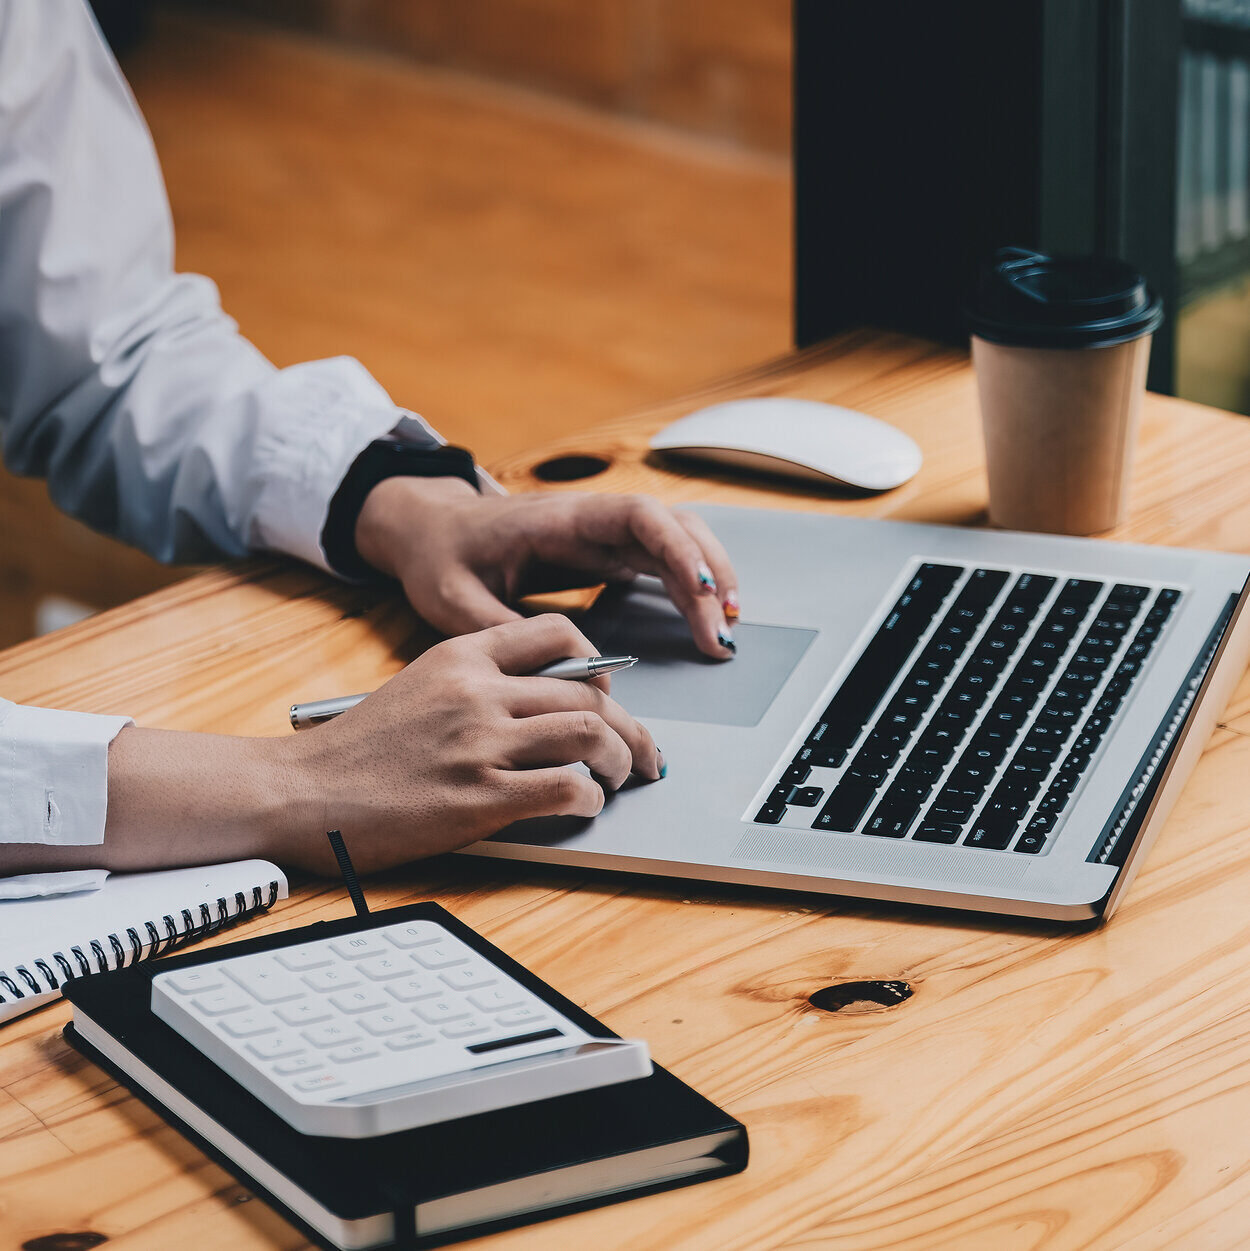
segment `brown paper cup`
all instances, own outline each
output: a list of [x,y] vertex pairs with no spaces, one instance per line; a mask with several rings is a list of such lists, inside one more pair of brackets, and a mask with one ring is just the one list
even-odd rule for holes
[[986,449],[991,523],[1005,528],[1080,535],[1096,534],[1118,525],[1125,516],[1134,449],[1152,335],[1109,346],[1066,348],[1007,346],[972,335],[972,353],[977,379]]

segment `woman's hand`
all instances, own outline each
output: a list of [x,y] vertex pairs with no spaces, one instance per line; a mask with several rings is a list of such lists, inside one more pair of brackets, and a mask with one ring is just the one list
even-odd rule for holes
[[[594,683],[523,676],[561,657],[594,655],[594,648],[566,617],[553,614],[508,623],[434,646],[350,712],[288,741],[294,791],[316,796],[284,858],[288,862],[331,874],[335,868],[323,830],[340,827],[358,868],[367,871],[466,846],[519,819],[552,815],[596,816],[604,804],[604,790],[616,790],[632,772],[652,782],[661,777],[665,766],[648,732]],[[583,762],[595,780],[567,765]]]
[[461,479],[393,477],[380,482],[368,495],[356,526],[357,549],[365,561],[401,582],[412,605],[431,625],[447,634],[460,634],[519,618],[509,604],[524,594],[633,579],[640,572],[657,576],[689,623],[698,648],[709,656],[727,660],[736,649],[730,620],[739,614],[737,578],[726,552],[704,521],[691,513],[673,512],[649,497],[560,493],[509,497],[481,495]]

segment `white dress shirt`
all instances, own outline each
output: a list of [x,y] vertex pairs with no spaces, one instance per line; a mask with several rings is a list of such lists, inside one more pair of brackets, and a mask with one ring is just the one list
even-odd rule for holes
[[[0,447],[11,470],[47,478],[52,499],[65,511],[166,561],[198,561],[262,550],[285,552],[326,568],[320,537],[330,499],[355,457],[369,442],[395,428],[399,413],[388,395],[357,361],[344,357],[276,369],[244,338],[219,306],[217,289],[205,276],[174,273],[172,224],[157,157],[144,121],[83,0],[0,0]],[[129,719],[22,707],[0,698],[0,841],[82,845],[102,842],[105,822],[108,744]],[[405,422],[405,438],[443,442],[415,419]]]

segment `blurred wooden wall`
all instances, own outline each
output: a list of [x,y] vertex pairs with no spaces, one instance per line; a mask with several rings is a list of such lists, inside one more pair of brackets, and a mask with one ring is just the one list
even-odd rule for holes
[[562,95],[610,111],[667,124],[738,145],[776,153],[788,152],[790,131],[790,0],[186,0],[201,7],[227,9],[439,65]]

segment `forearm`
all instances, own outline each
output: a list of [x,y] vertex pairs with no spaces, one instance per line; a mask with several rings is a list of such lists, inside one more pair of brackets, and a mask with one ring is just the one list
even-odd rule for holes
[[109,747],[108,807],[104,843],[82,846],[7,844],[0,851],[6,874],[97,867],[123,871],[221,862],[258,856],[285,864],[299,860],[301,847],[321,817],[310,789],[303,781],[291,740],[247,738],[147,729],[131,726],[121,731]]

